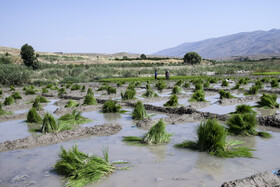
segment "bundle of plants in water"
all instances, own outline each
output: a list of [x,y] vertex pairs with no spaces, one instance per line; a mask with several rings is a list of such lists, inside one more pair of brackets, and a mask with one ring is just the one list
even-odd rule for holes
[[253,85],[248,89],[250,90],[246,93],[244,94],[247,95],[254,95],[258,93],[260,88],[259,86]]
[[94,95],[92,89],[90,88],[88,88],[87,93],[87,95],[92,95],[93,96]]
[[33,101],[32,107],[34,108],[38,111],[42,109],[42,107],[40,103],[40,98],[35,98],[34,103]]
[[255,86],[259,87],[259,89],[263,89],[264,88],[263,83],[259,80],[258,80],[255,82]]
[[246,157],[251,158],[252,156],[251,150],[254,150],[246,147],[237,147],[237,145],[244,143],[239,141],[233,140],[227,140],[227,131],[224,127],[219,124],[217,120],[213,119],[209,119],[205,122],[200,124],[196,130],[197,134],[197,139],[196,141],[192,141],[188,140],[180,144],[176,144],[176,147],[183,148],[187,148],[200,151],[207,152],[212,155],[214,155],[220,157]]
[[253,113],[246,113],[242,114],[233,114],[227,121],[228,128],[228,132],[235,135],[240,135],[245,136],[252,135],[256,135],[266,138],[272,137],[271,136],[269,133],[261,131],[262,132],[257,132],[255,129],[257,122],[256,115]]
[[208,81],[206,81],[203,85],[204,88],[209,88],[210,86],[210,82]]
[[223,80],[221,86],[225,87],[229,86],[229,84],[227,80]]
[[263,77],[261,80],[261,82],[265,83],[269,83],[270,82],[270,78],[268,77]]
[[106,91],[107,91],[108,96],[109,95],[112,94],[116,94],[117,93],[116,88],[112,87],[113,86],[108,86]]
[[261,100],[257,102],[257,103],[259,107],[272,108],[279,108],[279,104],[276,102],[277,98],[277,95],[275,94],[270,95],[270,94],[263,93],[263,94],[260,99],[261,99]]
[[54,89],[54,84],[52,83],[48,83],[50,84],[47,84],[46,88],[53,89]]
[[12,105],[15,101],[15,99],[11,96],[7,97],[6,97],[4,101],[4,105],[7,106],[8,105]]
[[218,82],[218,78],[214,77],[213,77],[209,79],[209,82],[212,83],[217,83]]
[[108,100],[110,101],[106,101],[103,105],[102,110],[103,113],[113,113],[120,112],[121,106],[119,104],[118,105],[116,101]]
[[66,85],[66,88],[70,88],[72,84],[73,83],[69,83],[69,81]]
[[15,100],[19,99],[23,99],[22,98],[19,92],[15,92],[11,95]]
[[272,79],[271,82],[271,87],[274,88],[279,88],[279,84],[277,80],[276,79]]
[[103,151],[103,158],[99,157],[95,155],[90,156],[78,150],[77,145],[67,152],[62,146],[59,155],[59,159],[54,166],[54,171],[63,176],[67,178],[66,186],[78,186],[80,187],[85,185],[99,180],[103,177],[107,176],[115,171],[115,167],[109,163],[108,151]]
[[44,115],[43,122],[41,130],[42,133],[51,133],[59,131],[59,125],[55,120],[55,119],[51,114],[47,113]]
[[150,98],[157,97],[158,97],[158,94],[155,92],[150,88],[151,89],[146,89],[146,92],[141,96]]
[[10,90],[8,91],[15,91],[15,87],[12,85],[10,85]]
[[93,97],[93,94],[87,94],[85,97],[83,104],[84,105],[96,105],[97,103],[96,98]]
[[177,95],[172,95],[169,101],[167,101],[164,105],[164,106],[169,107],[175,107],[179,106],[178,99]]
[[129,85],[124,94],[121,92],[121,96],[123,100],[126,100],[133,99],[136,94],[136,92],[133,86],[129,87]]
[[82,116],[80,111],[79,113],[77,110],[73,110],[72,113],[64,115],[59,118],[58,117],[58,122],[59,126],[68,125],[75,125],[79,124],[88,123],[92,121],[92,120],[89,119]]
[[70,108],[79,106],[79,102],[78,104],[77,102],[73,100],[69,100],[65,106],[67,109],[69,107]]
[[38,113],[37,112],[35,108],[31,108],[28,113],[27,115],[27,119],[26,122],[31,123],[39,123],[43,120],[42,119]]
[[123,141],[128,142],[132,144],[150,144],[148,145],[157,144],[165,144],[169,142],[171,138],[172,134],[167,133],[165,129],[166,125],[163,121],[162,118],[160,121],[150,128],[150,129],[147,134],[146,134],[142,137],[131,136],[127,136],[123,138]]
[[106,89],[110,86],[106,83],[106,85],[101,85],[103,86],[99,87],[97,91],[99,91],[108,90]]
[[256,113],[252,108],[252,106],[244,104],[243,104],[236,106],[236,111],[234,113],[238,114],[242,114],[249,113],[256,114]]
[[203,86],[199,83],[195,85],[194,93],[195,92],[201,90],[202,91],[203,90]]
[[85,92],[86,88],[84,84],[81,90],[81,92]]
[[64,88],[60,88],[58,91],[58,96],[62,96],[62,95],[66,94],[66,89]]
[[181,87],[177,86],[174,86],[172,89],[172,94],[179,94],[181,91]]
[[183,80],[179,80],[179,82],[178,80],[174,86],[179,86],[179,87],[183,85],[184,81]]
[[222,89],[218,92],[220,96],[220,100],[221,99],[227,98],[226,99],[230,98],[234,98],[235,97],[231,95],[230,92],[227,92]]
[[43,88],[42,89],[42,93],[49,93],[49,90],[45,87]]
[[146,112],[145,108],[142,102],[141,101],[137,101],[135,105],[134,110],[132,114],[132,119],[141,120],[142,120],[148,117],[147,113]]
[[184,87],[186,88],[190,88],[190,83],[189,82],[185,82]]
[[239,78],[238,84],[239,82],[240,86],[242,84],[246,85],[247,84],[249,79],[247,78]]
[[41,96],[38,96],[34,99],[36,99],[41,103],[45,103],[49,102],[45,97]]
[[240,88],[240,84],[239,83],[235,83],[237,84],[231,89],[234,90],[239,89]]
[[35,88],[29,87],[25,89],[25,95],[33,95],[37,92],[33,89]]
[[7,114],[11,114],[11,112],[6,112],[6,111],[2,109],[2,103],[0,101],[0,116],[3,115]]
[[75,84],[71,86],[71,90],[73,91],[74,90],[80,90],[81,88],[81,86],[77,84]]
[[156,83],[155,87],[160,91],[161,91],[168,86],[166,84],[163,80],[160,80]]
[[189,100],[189,102],[206,102],[205,98],[204,91],[200,90],[197,90],[197,91],[193,93],[193,94]]

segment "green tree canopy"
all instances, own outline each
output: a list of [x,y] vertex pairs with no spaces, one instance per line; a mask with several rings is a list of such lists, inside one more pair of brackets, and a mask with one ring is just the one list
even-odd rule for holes
[[184,62],[190,64],[196,64],[200,63],[202,59],[200,55],[198,53],[194,52],[189,52],[185,54],[184,58]]
[[142,59],[146,59],[147,58],[145,54],[141,54],[140,57]]
[[32,68],[36,59],[33,47],[27,44],[26,44],[22,46],[21,49],[21,57],[25,65],[29,67],[32,66]]

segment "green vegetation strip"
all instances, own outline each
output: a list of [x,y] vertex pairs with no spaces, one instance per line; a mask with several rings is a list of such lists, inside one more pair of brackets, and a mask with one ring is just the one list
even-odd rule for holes
[[262,72],[260,73],[253,73],[253,75],[280,75],[280,72]]
[[[101,79],[100,82],[109,82],[113,83],[118,82],[130,82],[139,81],[143,82],[148,81],[152,81],[156,79],[153,77],[133,77],[131,78],[113,78]],[[200,76],[172,76],[168,79],[171,80],[185,80],[197,78],[203,78]],[[162,76],[163,77],[159,77],[158,75],[157,80],[165,80],[166,78]]]

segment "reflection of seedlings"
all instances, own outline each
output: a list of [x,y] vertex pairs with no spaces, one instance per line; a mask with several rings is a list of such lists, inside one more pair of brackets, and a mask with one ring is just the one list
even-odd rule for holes
[[237,147],[235,146],[243,143],[243,142],[235,140],[228,140],[226,139],[227,135],[227,132],[225,128],[219,124],[217,120],[213,119],[209,119],[205,122],[200,124],[197,129],[197,133],[198,139],[195,141],[185,141],[181,144],[177,144],[176,147],[184,148],[188,148],[201,151],[204,151],[216,156],[221,157],[247,157],[251,158],[252,156],[252,152],[251,154],[252,149],[245,147]]
[[73,100],[69,100],[65,106],[67,108],[68,108],[76,107],[80,104],[78,103],[77,102]]
[[197,91],[193,93],[193,94],[189,100],[189,102],[205,102],[206,101],[205,98],[204,91],[200,90],[197,90]]
[[132,119],[141,120],[145,119],[145,118],[149,116],[147,114],[145,108],[142,102],[141,101],[137,101],[135,105],[134,110],[132,114]]
[[230,98],[234,98],[234,96],[229,93],[231,92],[227,92],[222,89],[218,92],[220,96],[220,100],[221,99],[227,98],[226,99]]
[[118,105],[116,101],[108,100],[110,101],[106,101],[103,105],[102,110],[103,113],[115,113],[120,112],[121,106],[119,104]]
[[181,87],[177,86],[174,86],[172,89],[172,94],[179,94],[181,91]]
[[271,136],[269,133],[261,131],[262,132],[257,132],[255,129],[255,128],[257,124],[257,120],[255,114],[251,113],[247,113],[243,114],[235,114],[230,117],[227,121],[227,125],[229,126],[228,131],[230,133],[236,135],[241,135],[245,136],[252,135],[256,136],[256,135],[260,136],[264,138],[270,138]]
[[157,144],[165,144],[169,142],[171,138],[172,134],[167,133],[165,129],[166,124],[164,123],[162,119],[160,121],[150,128],[150,129],[147,134],[146,133],[143,137],[129,136],[123,137],[123,141],[128,142],[132,144],[150,144],[148,145]]
[[179,106],[178,99],[177,95],[172,95],[169,101],[168,101],[163,105],[166,107],[175,107]]
[[270,94],[263,93],[263,94],[260,99],[261,99],[261,100],[257,102],[257,103],[259,107],[270,108],[279,108],[279,104],[276,102],[277,98],[277,95],[275,94],[270,95]]
[[31,108],[28,113],[27,115],[27,119],[26,122],[31,123],[39,123],[43,120],[42,119],[38,113],[37,112],[35,108]]
[[54,170],[60,175],[67,177],[67,186],[84,186],[87,184],[97,181],[102,178],[114,172],[116,168],[115,169],[114,165],[128,163],[126,162],[116,162],[110,163],[109,160],[108,150],[103,150],[103,158],[95,155],[90,156],[78,150],[77,145],[67,152],[62,146],[59,155],[59,159],[54,166]]

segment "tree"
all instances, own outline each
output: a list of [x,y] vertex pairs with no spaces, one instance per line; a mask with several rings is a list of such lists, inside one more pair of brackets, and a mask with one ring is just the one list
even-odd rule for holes
[[147,59],[147,58],[145,54],[141,54],[140,58],[143,59]]
[[36,60],[36,59],[33,47],[27,44],[26,44],[22,46],[21,49],[21,57],[25,65],[29,67],[32,66],[33,68],[34,63]]
[[189,52],[185,54],[184,58],[184,62],[190,64],[196,64],[200,63],[202,59],[200,55],[198,53],[194,52]]

